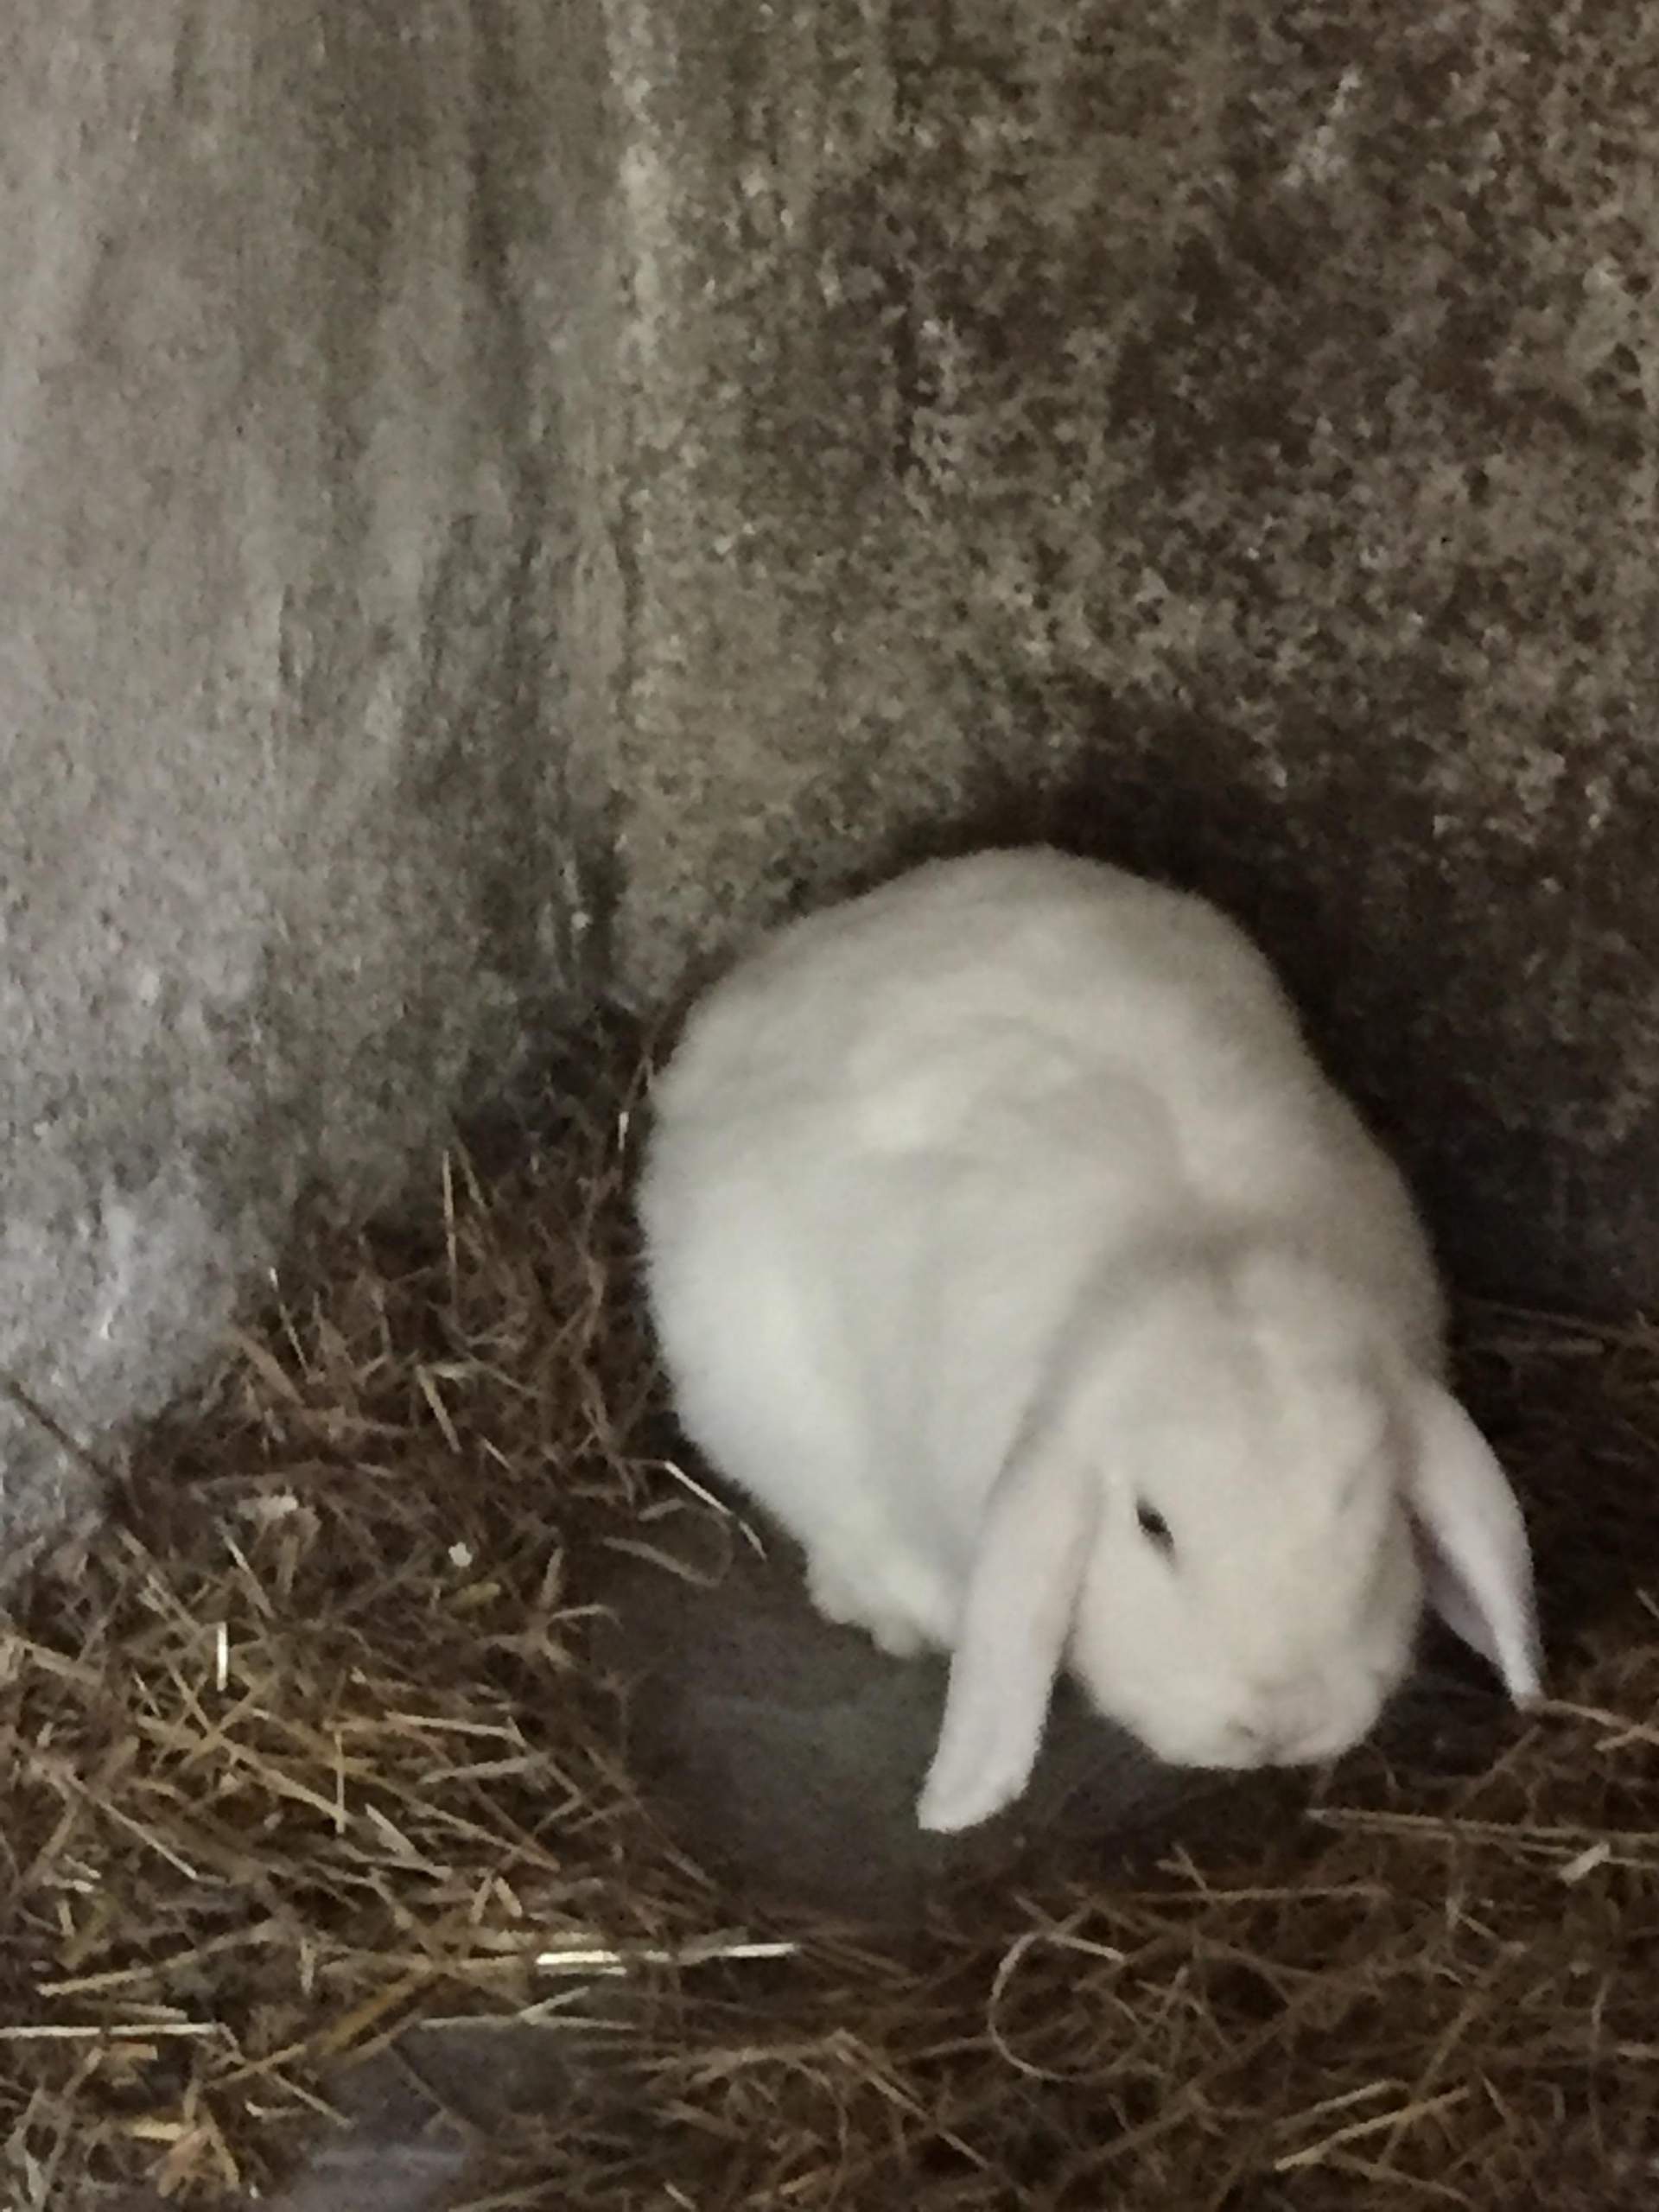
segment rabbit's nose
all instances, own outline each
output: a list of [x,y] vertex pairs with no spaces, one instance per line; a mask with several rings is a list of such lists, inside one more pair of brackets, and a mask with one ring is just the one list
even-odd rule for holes
[[1217,1737],[1211,1741],[1205,1763],[1217,1767],[1243,1770],[1274,1764],[1276,1756],[1271,1737],[1264,1728],[1252,1722],[1237,1721],[1226,1725]]
[[1316,1683],[1281,1686],[1269,1694],[1254,1716],[1264,1764],[1307,1766],[1325,1764],[1343,1755],[1367,1732],[1381,1699],[1370,1707],[1360,1695],[1349,1699]]
[[1245,1732],[1256,1742],[1262,1764],[1281,1765],[1315,1764],[1342,1749],[1327,1702],[1316,1688],[1304,1682],[1274,1684],[1260,1692],[1255,1708]]

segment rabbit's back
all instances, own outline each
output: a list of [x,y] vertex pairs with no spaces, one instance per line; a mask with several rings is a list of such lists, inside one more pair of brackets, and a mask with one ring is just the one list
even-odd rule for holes
[[1246,938],[1205,902],[1103,865],[1041,850],[992,853],[922,868],[881,889],[785,926],[736,966],[698,1006],[659,1094],[678,1111],[728,1110],[820,1098],[861,1106],[878,1133],[899,1099],[936,1098],[942,1114],[1020,1079],[1022,1054],[1039,1053],[1023,1086],[1032,1096],[1065,1069],[1119,1065],[1152,1085],[1178,1092],[1186,1074],[1248,1049],[1299,1071],[1294,1023],[1269,968]]
[[761,1151],[799,1148],[804,1173],[823,1164],[972,1157],[996,1165],[1030,1205],[1046,1187],[1061,1209],[1068,1176],[1091,1186],[1122,1182],[1147,1198],[1256,1223],[1282,1213],[1303,1235],[1414,1246],[1420,1241],[1397,1176],[1316,1065],[1272,968],[1246,935],[1207,902],[1104,865],[1039,849],[988,853],[922,868],[879,891],[790,925],[733,971],[699,1008],[661,1092],[664,1111]]

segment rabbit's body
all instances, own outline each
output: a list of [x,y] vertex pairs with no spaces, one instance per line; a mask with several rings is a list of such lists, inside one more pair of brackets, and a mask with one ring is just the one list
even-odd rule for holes
[[[1380,1597],[1340,1564],[1318,1573],[1305,1639],[1287,1623],[1271,1630],[1286,1661],[1249,1653],[1276,1576],[1307,1573],[1287,1555],[1336,1542],[1317,1437],[1285,1438],[1325,1385],[1363,1338],[1430,1381],[1440,1370],[1441,1301],[1427,1246],[1400,1178],[1306,1052],[1294,1014],[1261,954],[1206,903],[1096,864],[1029,850],[937,864],[779,932],[704,997],[660,1082],[642,1199],[654,1315],[683,1421],[699,1448],[803,1542],[819,1609],[868,1628],[890,1650],[957,1645],[997,1487],[1033,1430],[1084,1423],[1099,1446],[1158,1434],[1166,1471],[1186,1423],[1214,1465],[1175,1478],[1203,1496],[1156,1515],[1187,1522],[1180,1604],[1205,1606],[1204,1631],[1163,1624],[1196,1651],[1217,1630],[1180,1716],[1152,1674],[1180,1674],[1179,1656],[1154,1649],[1143,1695],[1124,1649],[1094,1649],[1091,1618],[1163,1603],[1096,1528],[1100,1500],[1075,1501],[1080,1548],[1064,1641],[1096,1698],[1171,1756],[1248,1755],[1234,1719],[1217,1719],[1216,1677],[1241,1662],[1275,1678],[1318,1660],[1332,1609],[1366,1603],[1379,1617],[1362,1704],[1409,1642],[1419,1586],[1387,1526],[1389,1497],[1372,1484],[1357,1542],[1401,1560]],[[1254,1516],[1262,1583],[1211,1560],[1193,1513]],[[1298,1738],[1323,1733],[1311,1707]]]

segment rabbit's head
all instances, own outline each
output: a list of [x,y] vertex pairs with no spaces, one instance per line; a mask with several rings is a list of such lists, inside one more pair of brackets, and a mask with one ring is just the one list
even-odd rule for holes
[[1122,1306],[1085,1313],[1048,1379],[992,1492],[981,1529],[955,1642],[943,1731],[919,1808],[925,1827],[954,1830],[984,1818],[1020,1793],[1036,1755],[1055,1672],[1068,1663],[1100,1709],[1171,1764],[1222,1768],[1318,1763],[1363,1738],[1408,1668],[1426,1592],[1459,1634],[1489,1657],[1517,1700],[1537,1692],[1539,1663],[1528,1543],[1517,1503],[1489,1447],[1439,1379],[1412,1365],[1370,1328],[1363,1304],[1291,1255],[1249,1253],[1180,1263]]

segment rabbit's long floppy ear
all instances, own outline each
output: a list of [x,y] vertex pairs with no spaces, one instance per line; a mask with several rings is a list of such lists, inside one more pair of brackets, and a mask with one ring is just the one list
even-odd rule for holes
[[1542,1659],[1537,1625],[1529,1547],[1521,1509],[1494,1453],[1457,1399],[1438,1384],[1421,1380],[1413,1385],[1408,1406],[1412,1433],[1407,1493],[1423,1556],[1430,1602],[1455,1634],[1493,1664],[1514,1702],[1524,1703],[1540,1694]]
[[1029,1777],[1041,1739],[1054,1680],[1063,1658],[1092,1542],[1098,1505],[1096,1484],[1064,1447],[1039,1433],[1019,1441],[996,1481],[985,1511],[953,1649],[940,1736],[918,1806],[919,1825],[934,1832],[955,1832],[988,1818],[1018,1796]]

